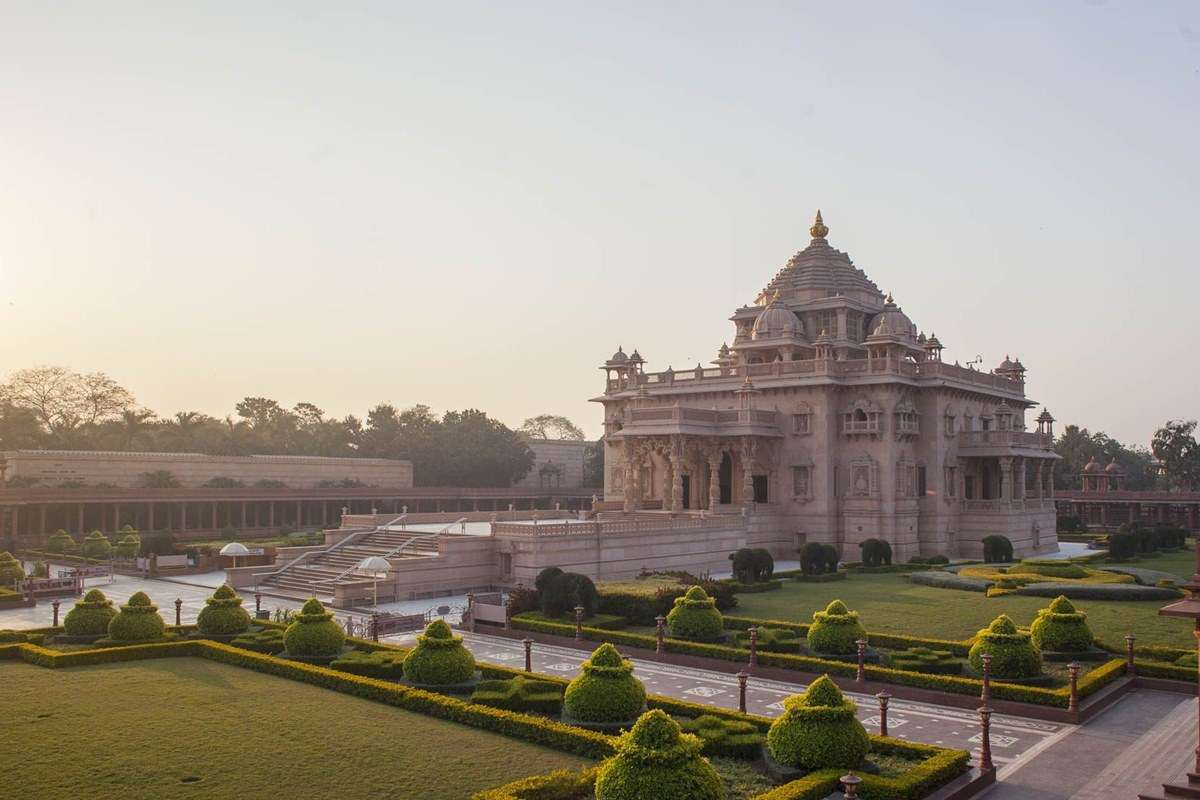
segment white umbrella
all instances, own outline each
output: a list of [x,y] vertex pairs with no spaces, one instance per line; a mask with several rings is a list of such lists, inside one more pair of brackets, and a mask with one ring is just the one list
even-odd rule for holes
[[372,574],[374,581],[374,605],[378,606],[378,581],[381,574],[384,575],[390,570],[390,564],[387,559],[380,556],[370,556],[359,562],[356,568],[358,571]]
[[250,551],[246,546],[238,542],[230,542],[222,547],[218,553],[222,556],[229,556],[233,558],[233,566],[237,567],[237,557],[249,555]]

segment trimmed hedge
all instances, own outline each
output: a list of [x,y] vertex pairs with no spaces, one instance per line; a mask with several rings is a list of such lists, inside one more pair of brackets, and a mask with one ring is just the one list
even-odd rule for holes
[[634,720],[646,706],[646,695],[643,683],[632,675],[633,667],[631,662],[623,659],[612,644],[604,643],[582,664],[580,674],[570,682],[565,691],[563,705],[563,716],[582,723],[616,723]]
[[594,583],[586,576],[576,573],[564,572],[547,576],[545,569],[539,578],[545,577],[544,587],[538,586],[541,611],[548,617],[552,618],[574,613],[573,608],[584,607],[584,616],[591,616],[597,611],[599,604],[599,597]]
[[547,680],[538,680],[519,675],[508,679],[496,679],[481,681],[475,689],[470,701],[512,711],[533,712],[549,715],[559,714],[563,703],[564,688],[561,683]]
[[12,586],[25,578],[25,573],[22,565],[9,551],[2,551],[0,554],[0,585],[7,586]]
[[930,674],[957,675],[962,673],[963,663],[961,659],[957,658],[948,650],[937,650],[925,647],[915,647],[888,655],[888,665],[894,668]]
[[726,719],[712,714],[705,714],[693,719],[682,719],[677,721],[682,731],[697,736],[702,744],[701,753],[706,756],[722,756],[750,760],[756,760],[760,757],[765,740],[763,732],[753,723],[743,720]]
[[630,731],[617,739],[617,754],[598,768],[595,784],[595,800],[723,800],[726,795],[723,781],[711,764],[700,755],[702,745],[696,736],[681,733],[677,723],[659,709],[642,714]]
[[82,539],[81,547],[83,555],[89,558],[104,560],[110,558],[112,551],[112,547],[107,537],[100,530],[95,530]]
[[785,712],[772,724],[767,736],[767,745],[771,755],[779,764],[798,769],[813,770],[826,768],[853,769],[861,764],[869,748],[869,739],[864,727],[856,718],[856,704],[843,696],[840,688],[825,674],[809,685],[803,693],[784,700]]
[[1170,600],[1180,598],[1184,594],[1180,589],[1165,587],[1141,586],[1131,583],[1119,584],[1053,583],[1040,583],[1018,587],[1012,591],[1016,594],[1028,596],[1049,597],[1065,596],[1072,599],[1095,600],[1127,600],[1131,601],[1150,600]]
[[955,573],[935,570],[928,570],[909,574],[908,579],[915,584],[939,588],[979,592],[986,592],[991,583],[984,580],[961,576]]
[[699,586],[691,586],[684,596],[675,600],[673,609],[667,614],[667,625],[673,637],[687,640],[704,642],[720,639],[724,631],[722,615],[716,608],[715,601]]
[[64,619],[64,633],[70,636],[102,636],[108,633],[110,623],[118,613],[111,600],[108,600],[100,589],[90,589],[68,612]]
[[857,639],[867,639],[867,634],[859,622],[857,612],[850,611],[842,601],[835,599],[829,603],[825,610],[813,612],[813,622],[810,626],[806,637],[808,646],[811,650],[822,653],[843,655],[857,653]]
[[242,608],[243,598],[227,584],[222,584],[205,602],[205,608],[201,610],[197,618],[197,628],[202,634],[217,635],[240,634],[246,632],[250,625],[250,615]]
[[71,553],[77,550],[78,546],[69,533],[63,529],[59,529],[48,538],[46,545],[46,551],[53,554],[62,554]]
[[229,643],[233,646],[259,653],[273,655],[285,651],[284,630],[277,628],[266,628],[260,631],[248,633],[235,638]]
[[[757,646],[758,650],[783,653],[800,653],[802,641],[793,630],[782,628],[772,628],[758,627]],[[748,631],[738,631],[735,636],[735,642],[738,647],[749,649],[750,637]]]
[[330,669],[383,680],[398,680],[403,678],[403,664],[406,654],[392,651],[367,651],[353,650],[338,657],[329,664]]
[[1086,613],[1078,612],[1065,596],[1059,595],[1048,607],[1039,611],[1031,626],[1030,632],[1033,644],[1043,651],[1064,652],[1084,652],[1093,649],[1094,637],[1086,621]]
[[871,567],[890,566],[892,562],[892,550],[890,544],[884,540],[876,538],[868,538],[858,544],[862,552],[862,561],[864,566]]
[[462,637],[455,636],[447,623],[439,619],[429,623],[422,634],[417,636],[417,644],[403,661],[403,675],[409,681],[416,684],[438,686],[458,685],[469,682],[474,676],[476,669],[474,657],[464,646]]
[[[616,630],[626,627],[626,619],[617,615],[598,613],[584,618],[583,623],[592,628]],[[547,618],[541,611],[527,611],[513,616],[513,619],[521,618],[526,620],[552,622],[561,624],[566,621],[573,625],[573,617],[569,620]]]
[[139,642],[150,641],[162,638],[166,632],[165,623],[157,612],[157,608],[146,593],[139,591],[130,597],[127,603],[121,606],[119,613],[109,622],[108,635],[114,642]]
[[1009,616],[1001,614],[986,628],[979,631],[975,644],[971,647],[969,658],[972,668],[979,672],[982,668],[981,656],[985,653],[991,654],[991,675],[999,679],[1034,677],[1041,674],[1042,661],[1040,652],[1032,643],[1030,634],[1020,632]]
[[345,633],[341,626],[335,621],[331,612],[327,612],[318,599],[312,597],[304,603],[299,613],[294,615],[284,634],[285,649],[289,656],[314,657],[325,657],[338,655],[345,644]]

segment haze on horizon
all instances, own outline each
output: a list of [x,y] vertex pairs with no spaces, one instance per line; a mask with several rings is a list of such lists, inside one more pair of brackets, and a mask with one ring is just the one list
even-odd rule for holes
[[69,4],[46,7],[0,2],[0,374],[41,363],[107,372],[159,414],[192,409],[223,417],[246,394],[314,403],[332,415],[363,414],[376,403],[482,409],[514,426],[535,413],[562,413],[599,436],[602,363],[619,345],[640,350],[653,370],[707,363],[733,332],[727,316],[754,296],[807,238],[813,210],[822,208],[830,236],[927,333],[936,331],[950,361],[1021,359],[1029,369],[1028,393],[1058,418],[1143,446],[1164,420],[1198,416],[1195,213],[1200,206],[1200,6],[1184,2],[753,4],[357,4],[352,10],[315,3]]

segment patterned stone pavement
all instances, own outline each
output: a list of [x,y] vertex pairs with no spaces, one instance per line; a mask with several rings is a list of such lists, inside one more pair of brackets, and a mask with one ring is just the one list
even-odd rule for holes
[[[892,699],[888,711],[889,734],[898,738],[973,751],[977,756],[980,737],[978,715],[967,710]],[[646,686],[649,692],[692,702],[733,709],[738,706],[738,686],[736,678],[728,674],[634,659],[635,674]],[[1019,717],[995,715],[992,720],[992,749],[1001,779],[1010,771],[1071,732],[1072,726]],[[772,718],[783,712],[782,699],[804,690],[804,684],[781,682],[751,677],[747,693],[747,711]],[[479,661],[520,668],[524,667],[524,650],[520,641],[480,634],[464,633],[465,643]],[[575,675],[588,653],[581,650],[537,643],[533,647],[532,665],[535,672],[569,678]],[[879,732],[878,702],[874,696],[847,692],[859,706],[859,717],[869,732]],[[413,645],[413,633],[386,638],[398,644]]]

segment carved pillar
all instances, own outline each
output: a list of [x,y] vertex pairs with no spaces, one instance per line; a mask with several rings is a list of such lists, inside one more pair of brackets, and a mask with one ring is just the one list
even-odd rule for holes
[[720,498],[720,468],[722,461],[722,454],[719,450],[714,454],[710,454],[708,458],[708,464],[710,469],[709,492],[709,510],[714,513],[718,510]]
[[683,509],[683,465],[682,461],[678,456],[672,455],[669,462],[671,470],[671,493],[670,508],[673,513],[680,513]]
[[755,446],[754,440],[748,437],[742,440],[741,449],[742,473],[742,505],[747,508],[751,507],[754,501],[754,495],[752,465],[754,456]]
[[1019,458],[1018,465],[1014,487],[1016,491],[1014,493],[1015,498],[1024,500],[1026,495],[1027,467],[1027,459]]
[[1043,477],[1044,467],[1044,460],[1040,458],[1037,462],[1036,471],[1037,497],[1039,500],[1043,500],[1045,496],[1044,475]]
[[1051,501],[1055,498],[1054,475],[1056,465],[1056,461],[1050,461],[1046,473],[1047,496]]
[[1013,498],[1012,483],[1013,471],[1013,457],[1000,457],[999,460],[1001,468],[1001,476],[1000,499],[1003,501],[1011,501]]

